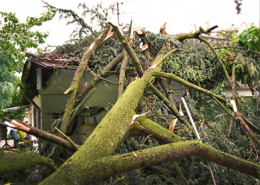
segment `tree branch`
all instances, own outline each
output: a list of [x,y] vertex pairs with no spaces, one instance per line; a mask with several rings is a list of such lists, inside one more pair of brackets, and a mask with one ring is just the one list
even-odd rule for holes
[[[143,70],[138,59],[136,55],[130,46],[126,38],[123,33],[118,26],[119,25],[114,25],[111,23],[119,39],[123,45],[125,49],[128,53],[129,57],[131,58],[134,65],[137,70],[138,75],[141,76],[143,75]],[[175,109],[173,104],[172,106],[171,104],[167,98],[152,84],[149,86],[156,95],[158,97],[164,102],[176,117],[183,123],[189,126],[189,128],[191,128],[190,124],[183,118],[180,115],[176,108]],[[152,64],[152,66],[160,67],[161,64],[162,66],[162,61],[168,56],[177,50],[175,49],[174,49],[166,54],[166,48],[165,46],[161,48]],[[147,72],[151,70],[151,67],[146,71]]]
[[4,152],[1,148],[0,151],[0,174],[3,174],[11,172],[15,172],[30,168],[31,167],[42,164],[43,165],[47,166],[52,172],[56,171],[56,168],[51,159],[46,158],[37,153],[29,151],[22,153],[4,153]]
[[112,25],[113,29],[116,33],[120,42],[121,42],[124,48],[127,52],[132,61],[133,62],[137,72],[140,77],[141,77],[143,73],[143,69],[142,68],[141,63],[137,57],[129,43],[127,38],[123,33],[121,29],[120,29],[118,25],[111,22],[108,22]]
[[198,38],[202,33],[206,34],[210,33],[210,32],[218,27],[217,25],[215,26],[214,26],[206,30],[205,30],[200,27],[200,30],[196,31],[195,33],[191,33],[185,34],[178,36],[171,36],[174,38],[180,41],[181,42],[187,39],[193,38],[197,38],[198,40]]
[[122,62],[120,71],[119,80],[118,93],[118,97],[119,97],[123,94],[124,90],[124,84],[125,74],[128,58],[128,56],[126,51],[124,51],[124,58]]
[[154,85],[151,85],[150,87],[153,91],[156,96],[162,101],[163,101],[163,102],[171,111],[179,120],[181,122],[184,124],[186,124],[189,128],[193,130],[191,126],[184,117],[182,117],[178,111],[164,95],[164,94],[157,89]]
[[[16,127],[17,129],[27,133],[35,136],[45,140],[48,141],[49,141],[65,148],[71,151],[76,151],[74,146],[68,141],[62,138],[55,135],[49,133],[37,128],[29,126],[28,125],[26,129],[23,129],[23,127]],[[1,123],[0,121],[0,124],[5,125],[6,125],[5,123]],[[78,144],[77,146],[79,147]],[[25,123],[24,125],[26,125]]]
[[154,76],[166,78],[171,79],[182,84],[183,85],[187,87],[192,88],[199,91],[200,92],[211,97],[215,97],[220,101],[226,103],[226,99],[220,96],[215,94],[210,91],[204,89],[189,82],[188,82],[173,74],[160,72],[153,72],[153,74]]
[[82,19],[79,15],[78,17],[77,13],[71,10],[65,9],[57,8],[51,5],[46,2],[43,1],[44,4],[46,4],[46,6],[50,8],[63,13],[70,14],[76,21],[77,22],[84,28],[86,28],[90,31],[93,36],[95,35],[94,31],[93,31],[91,26],[89,26],[85,23],[84,19]]
[[[246,133],[248,137],[249,137],[257,143],[258,147],[260,146],[260,141],[257,137],[248,126],[242,118],[243,117],[239,112],[235,112],[233,113],[239,117],[235,117],[228,109],[226,109],[224,105],[219,102],[214,96],[213,98],[233,119],[242,126]],[[257,130],[259,130],[258,128]]]
[[69,137],[61,131],[56,127],[54,129],[56,130],[65,138],[74,146],[76,150],[78,150],[79,146],[73,142],[70,138],[71,137]]
[[173,143],[182,141],[182,139],[178,136],[166,129],[161,126],[157,123],[149,119],[144,116],[140,117],[136,120],[140,123],[135,124],[133,131],[147,135],[148,135],[152,134],[153,138],[164,144],[169,143]]
[[173,92],[169,87],[168,82],[167,84],[166,80],[162,79],[160,82],[160,84],[162,87],[166,95],[166,96],[169,100],[172,106],[173,105],[175,109],[176,107],[175,102],[173,96]]
[[108,64],[106,66],[90,83],[77,95],[76,100],[75,106],[77,106],[84,96],[88,93],[90,89],[94,87],[97,83],[101,81],[98,77],[105,76],[106,76],[109,71],[117,64],[122,60],[124,56],[124,52],[122,52]]
[[[260,179],[260,166],[235,156],[230,155],[203,144],[199,140],[195,140],[163,145],[139,151],[135,151],[135,156],[133,153],[129,153],[121,155],[116,155],[99,159],[88,163],[75,164],[68,165],[63,169],[63,173],[61,174],[54,173],[47,179],[43,181],[40,185],[49,184],[57,184],[58,182],[65,185],[74,184],[89,184],[97,180],[106,178],[115,174],[121,173],[123,172],[141,168],[161,163],[166,161],[173,160],[181,159],[187,157],[194,156],[198,156],[206,159],[213,162],[221,165],[241,172],[255,177]],[[66,178],[69,171],[70,173],[70,178]],[[82,172],[80,173],[73,173],[75,172]]]

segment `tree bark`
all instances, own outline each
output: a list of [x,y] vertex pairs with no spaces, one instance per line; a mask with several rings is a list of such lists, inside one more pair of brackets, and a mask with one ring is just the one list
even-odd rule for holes
[[29,151],[22,153],[4,153],[4,152],[1,148],[0,150],[0,174],[3,174],[11,172],[15,172],[30,168],[31,167],[42,164],[43,165],[47,166],[51,171],[52,172],[56,171],[56,168],[51,159],[46,158],[37,153]]
[[226,99],[220,96],[198,86],[184,80],[177,76],[173,74],[167,73],[157,72],[153,72],[153,75],[157,77],[159,77],[168,78],[180,83],[185,86],[189,88],[195,89],[196,90],[202,93],[211,97],[215,97],[220,101],[224,103],[226,103]]
[[230,155],[220,151],[206,145],[197,140],[163,145],[155,147],[121,155],[117,155],[103,158],[85,163],[67,165],[59,175],[60,176],[56,176],[55,173],[41,183],[39,185],[50,184],[62,184],[66,185],[75,184],[81,185],[85,184],[89,184],[97,180],[106,178],[113,175],[127,171],[146,167],[152,165],[171,160],[175,160],[187,157],[193,156],[197,156],[201,157],[218,164],[253,176],[260,179],[260,166],[242,159],[235,156]]
[[128,56],[126,51],[124,51],[124,58],[122,62],[120,71],[119,80],[118,95],[119,98],[123,93],[124,91],[124,84],[125,74],[128,58]]
[[[67,149],[71,151],[76,151],[76,148],[68,141],[63,138],[60,137],[49,133],[37,128],[33,127],[30,126],[24,123],[21,123],[21,121],[18,122],[22,124],[25,126],[26,129],[24,129],[24,127],[18,127],[20,126],[14,127],[17,129],[27,133],[35,136],[50,142],[54,143]],[[5,123],[1,123],[0,121],[0,124],[5,125],[6,125]],[[78,144],[77,147],[79,147]]]

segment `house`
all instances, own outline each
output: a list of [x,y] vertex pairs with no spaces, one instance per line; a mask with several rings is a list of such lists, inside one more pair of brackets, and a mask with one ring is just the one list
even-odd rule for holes
[[[69,88],[78,64],[78,59],[72,56],[57,54],[36,55],[30,54],[24,66],[22,77],[22,82],[26,84],[33,93],[27,96],[23,104],[29,104],[28,113],[28,123],[35,127],[48,131],[52,130],[53,123],[63,115],[66,105],[68,96],[63,93]],[[107,113],[106,108],[110,107],[116,102],[117,98],[118,85],[101,83],[87,101],[82,105],[80,114],[76,116],[73,122],[75,127],[70,127],[70,136],[75,142],[79,144],[83,143],[91,132]],[[94,78],[88,71],[85,71],[79,86],[78,93]],[[112,75],[106,78],[113,82],[118,82],[118,75]]]
[[228,31],[233,31],[239,34],[243,32],[245,30],[249,28],[249,26],[244,22],[243,22],[239,24],[236,24],[236,27],[233,23],[231,27],[226,30]]
[[[257,109],[255,110],[257,115],[259,114],[259,107],[256,107],[256,98],[260,97],[259,96],[259,92],[255,89],[257,91],[253,92],[256,94],[253,94],[249,86],[244,86],[246,85],[238,84],[241,86],[236,86],[236,94],[239,96],[243,96],[245,101],[252,110]],[[232,88],[229,86],[227,86],[223,89],[225,90],[224,92],[226,97],[232,97]]]

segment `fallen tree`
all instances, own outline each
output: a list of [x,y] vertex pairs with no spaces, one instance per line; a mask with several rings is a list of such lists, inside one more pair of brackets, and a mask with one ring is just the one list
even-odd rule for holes
[[[230,117],[225,119],[228,123],[233,119],[242,126],[247,136],[253,140],[251,145],[258,144],[258,138],[247,125],[257,128],[243,113],[242,107],[237,110],[230,106],[228,99],[219,93],[212,92],[218,84],[212,78],[221,79],[227,84],[234,84],[235,78],[230,79],[229,74],[231,73],[229,65],[225,64],[211,45],[201,38],[201,34],[208,34],[218,26],[214,26],[206,30],[202,29],[194,33],[184,34],[180,36],[171,36],[166,34],[164,24],[159,35],[147,32],[142,29],[136,29],[132,30],[131,25],[127,36],[115,22],[109,20],[109,25],[104,26],[104,31],[89,43],[70,87],[64,94],[69,94],[64,116],[61,125],[61,131],[65,133],[68,126],[80,107],[81,103],[91,90],[106,76],[108,71],[121,61],[129,58],[133,69],[130,73],[135,73],[136,79],[127,83],[127,86],[123,93],[121,84],[117,102],[108,112],[89,137],[67,161],[56,171],[40,184],[86,184],[127,171],[146,167],[174,159],[174,166],[179,167],[176,161],[187,157],[198,156],[218,164],[258,178],[260,177],[258,165],[235,156],[239,153],[231,151],[232,155],[225,148],[231,149],[235,144],[226,144],[227,140],[219,132],[219,126],[209,121],[206,104],[214,107],[218,102],[220,110],[214,109],[223,116],[227,112]],[[173,61],[178,58],[185,57],[200,56],[194,54],[200,50],[188,52],[189,48],[180,43],[192,38],[205,42],[213,52],[207,58],[208,71],[213,71],[201,81],[198,73],[189,77]],[[120,41],[119,51],[112,61],[106,65],[90,84],[80,94],[76,94],[80,78],[87,66],[91,66],[91,57],[94,52],[102,53],[106,47],[113,47],[111,43],[105,44],[112,39],[116,42]],[[195,135],[188,120],[179,113],[178,104],[173,100],[171,85],[165,78],[175,81],[187,87],[190,94],[185,99],[189,100],[192,111],[196,117],[196,121],[202,133],[207,144],[203,144],[198,141],[183,141],[194,139]],[[135,136],[152,137],[163,145],[119,155],[113,155],[121,143]],[[152,117],[159,114],[153,113],[155,105],[149,102],[151,94],[157,96],[155,103],[159,99],[167,111],[170,118],[178,119],[182,123],[180,129],[176,134],[166,129],[159,124],[160,120]],[[213,137],[220,143],[215,143],[205,131],[206,124],[220,137]],[[59,9],[49,5],[49,7],[71,15],[78,18],[74,11]],[[60,139],[56,144],[66,147],[73,147],[68,141]],[[192,106],[193,98],[203,103],[200,107]],[[159,91],[158,84],[166,82],[164,90]],[[126,68],[122,67],[120,72],[129,75]],[[182,136],[184,132],[189,133],[183,138],[177,136],[179,131]],[[85,24],[81,24],[83,29],[90,29]],[[144,98],[146,102],[146,107],[141,103]],[[223,141],[228,147],[221,148]],[[44,137],[44,139],[54,142],[51,138]],[[139,51],[135,49],[137,45],[141,46]],[[142,108],[143,112],[138,112],[138,107]],[[197,59],[199,63],[206,63],[202,60]],[[134,40],[133,31],[138,38]],[[255,159],[259,156],[256,150]],[[203,52],[208,48],[200,48]],[[74,19],[81,22],[83,19]],[[239,101],[235,96],[234,101]],[[105,50],[107,55],[110,51]],[[211,146],[218,148],[214,150]],[[97,47],[103,44],[102,48]],[[112,36],[112,31],[116,36]],[[160,114],[160,118],[165,118]],[[190,165],[185,162],[185,166]],[[208,82],[217,84],[212,85]],[[199,112],[200,108],[204,110]],[[213,62],[215,66],[211,66]],[[122,79],[118,80],[122,83]],[[215,117],[214,113],[211,117]],[[142,142],[144,144],[147,139]]]
[[[239,158],[214,149],[204,144],[199,141],[187,141],[183,142],[179,142],[177,143],[164,145],[131,153],[127,153],[122,155],[117,155],[109,157],[104,157],[94,161],[86,163],[66,165],[59,174],[59,176],[52,175],[45,181],[40,184],[56,183],[60,183],[62,181],[63,184],[89,184],[97,180],[107,178],[113,175],[132,170],[142,168],[160,163],[165,161],[181,159],[181,158],[193,156],[198,156],[216,163],[226,167],[234,169],[253,176],[259,179],[260,175],[259,172],[260,166],[255,164]],[[69,179],[67,174],[70,174]]]

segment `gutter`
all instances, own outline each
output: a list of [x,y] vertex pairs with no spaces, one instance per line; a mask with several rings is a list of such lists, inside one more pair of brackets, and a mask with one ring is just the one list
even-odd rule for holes
[[28,108],[29,106],[30,105],[26,105],[24,106],[10,107],[11,108],[2,109],[3,112],[7,113],[16,111]]

